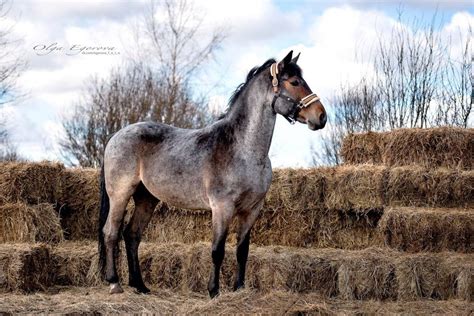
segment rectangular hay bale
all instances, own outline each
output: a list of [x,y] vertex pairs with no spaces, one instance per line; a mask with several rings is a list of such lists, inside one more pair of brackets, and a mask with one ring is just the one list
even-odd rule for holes
[[0,244],[0,289],[6,291],[32,292],[41,290],[45,290],[52,284],[49,273],[49,266],[50,262],[49,251],[49,247],[43,244]]

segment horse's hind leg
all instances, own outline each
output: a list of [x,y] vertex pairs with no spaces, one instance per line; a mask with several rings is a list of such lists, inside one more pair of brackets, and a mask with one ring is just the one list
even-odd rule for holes
[[137,188],[133,196],[135,204],[135,210],[131,219],[124,231],[124,238],[126,246],[129,272],[129,285],[136,288],[139,293],[148,293],[149,289],[145,285],[142,278],[138,255],[138,249],[143,232],[150,220],[154,210],[159,200],[152,195],[141,182]]
[[118,293],[122,293],[123,291],[119,283],[119,278],[116,269],[116,258],[120,228],[122,224],[128,202],[135,189],[135,186],[131,186],[120,190],[110,190],[109,194],[110,202],[110,211],[103,229],[106,252],[106,280],[111,284],[110,292],[111,294]]

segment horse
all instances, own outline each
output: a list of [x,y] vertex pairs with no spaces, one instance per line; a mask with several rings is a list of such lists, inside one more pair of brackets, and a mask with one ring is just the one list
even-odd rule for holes
[[[235,274],[234,290],[244,287],[246,265],[249,251],[250,233],[263,205],[264,199],[272,181],[272,168],[268,154],[278,113],[292,123],[299,122],[307,125],[310,130],[322,129],[326,123],[326,112],[318,96],[312,92],[302,75],[302,69],[296,64],[300,54],[294,58],[291,50],[281,62],[269,58],[262,66],[253,68],[248,74],[246,81],[237,88],[231,97],[227,111],[214,123],[201,129],[183,129],[156,122],[141,122],[129,125],[120,130],[110,138],[105,148],[100,181],[101,198],[99,220],[99,252],[101,272],[110,285],[110,294],[123,292],[116,269],[117,246],[121,233],[125,242],[129,274],[129,285],[142,294],[150,291],[145,285],[141,274],[138,252],[141,237],[159,201],[181,208],[190,209],[209,210],[212,214],[212,265],[208,286],[208,291],[211,298],[219,294],[219,275],[225,252],[225,243],[231,221],[237,219],[237,241],[236,252],[237,268]],[[133,196],[135,210],[128,224],[122,229],[127,204]]]

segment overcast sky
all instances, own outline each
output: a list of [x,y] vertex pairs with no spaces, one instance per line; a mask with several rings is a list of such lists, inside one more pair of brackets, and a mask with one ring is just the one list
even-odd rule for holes
[[[435,1],[421,0],[399,1],[379,1],[254,0],[224,1],[220,0],[196,1],[195,6],[203,16],[205,29],[223,27],[228,35],[216,55],[216,60],[205,65],[201,76],[210,78],[208,85],[200,87],[200,92],[208,96],[213,106],[224,107],[236,86],[244,80],[247,72],[253,67],[272,57],[281,58],[291,49],[302,53],[299,62],[309,86],[319,95],[330,111],[329,101],[337,88],[346,82],[356,82],[361,75],[370,71],[370,65],[355,56],[355,51],[369,51],[378,34],[389,31],[397,22],[397,15],[401,8],[408,21],[414,17],[429,19],[436,11],[441,21],[441,31],[444,35],[465,33],[468,25],[474,26],[474,10],[471,1]],[[119,66],[134,49],[130,44],[131,26],[141,19],[149,1],[66,1],[62,0],[32,1],[18,0],[13,3],[7,20],[2,25],[14,23],[14,36],[22,40],[20,51],[28,61],[29,67],[19,80],[19,86],[26,95],[21,101],[0,110],[7,119],[13,143],[17,145],[20,155],[32,160],[60,160],[58,141],[63,135],[60,118],[69,114],[79,98],[85,82],[92,75],[105,76],[112,67]],[[274,167],[289,166],[307,166],[310,162],[310,145],[317,142],[323,131],[312,132],[303,125],[290,125],[280,117],[277,124],[270,154]],[[120,55],[86,55],[80,54],[69,56],[59,51],[41,56],[38,49],[55,43],[60,47],[68,48],[73,45],[94,46],[114,46]],[[453,40],[454,53],[458,43]]]

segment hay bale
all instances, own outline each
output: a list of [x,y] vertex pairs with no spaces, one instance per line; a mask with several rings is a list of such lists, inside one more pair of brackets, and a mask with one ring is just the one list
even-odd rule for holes
[[395,281],[396,267],[393,261],[393,254],[387,252],[376,248],[371,248],[356,252],[355,251],[344,253],[344,256],[340,258],[341,263],[338,269],[337,274],[339,297],[346,300],[352,300],[375,299],[380,300],[391,299],[393,300],[397,298],[397,284]]
[[32,245],[28,244],[0,244],[0,289],[10,291],[31,292],[45,289],[52,284],[49,275],[49,247],[43,244]]
[[[439,299],[444,300],[453,298],[464,299],[471,299],[471,294],[466,293],[465,283],[472,282],[472,270],[474,267],[474,255],[468,254],[463,256],[453,253],[444,253],[440,255],[429,253],[419,253],[421,254],[406,255],[396,259],[396,276],[398,284],[398,300],[435,299]],[[458,282],[463,283],[460,288]],[[466,275],[470,273],[470,276]]]
[[51,280],[55,285],[68,286],[74,285],[85,286],[96,286],[103,283],[99,272],[98,261],[98,253],[97,249],[92,242],[86,242],[66,242],[62,243],[57,247],[53,247],[50,252],[50,266]]
[[386,190],[386,197],[387,205],[414,206],[451,207],[466,207],[474,205],[474,171],[462,171],[443,168],[435,169],[416,166],[397,167],[389,169]]
[[394,207],[386,210],[379,225],[379,229],[384,236],[385,244],[390,247],[409,252],[430,251],[438,252],[448,250],[462,252],[472,252],[474,243],[474,209],[460,210],[441,208],[440,209],[400,207]]
[[70,240],[93,239],[97,238],[97,232],[100,201],[99,182],[99,171],[91,168],[68,168],[63,171],[62,178],[62,193],[60,197],[61,208],[60,209],[61,223],[63,227],[65,238]]
[[343,141],[341,153],[345,163],[351,164],[372,163],[380,163],[390,166],[403,166],[416,164],[431,168],[442,167],[465,169],[472,169],[474,165],[474,129],[468,128],[441,127],[424,129],[415,128],[409,129],[399,129],[388,132],[380,133],[368,132],[370,133],[348,135]]
[[35,205],[30,205],[20,202],[0,204],[0,243],[11,242],[39,242],[56,243],[63,240],[63,234],[60,223],[59,217],[53,205],[46,203],[42,203]]
[[343,140],[341,147],[340,153],[345,164],[382,164],[382,152],[384,148],[384,139],[381,133],[369,132],[367,133],[362,133],[348,134]]
[[327,189],[325,195],[325,203],[327,208],[340,210],[369,209],[379,209],[383,207],[384,203],[384,181],[387,170],[384,166],[364,165],[358,166],[342,166],[333,168],[329,174],[327,180]]
[[61,188],[61,174],[64,169],[63,165],[59,163],[43,162],[36,163],[22,162],[2,162],[0,165],[0,195],[4,201],[13,203],[21,201],[33,204],[42,203],[50,203],[55,204],[58,200]]
[[[372,248],[356,251],[332,249],[310,249],[269,246],[267,247],[251,247],[247,268],[246,281],[247,287],[260,293],[269,293],[276,290],[304,293],[316,293],[324,297],[339,297],[345,299],[410,300],[430,298],[435,299],[460,299],[471,300],[474,265],[474,255],[445,252],[408,254],[384,249]],[[165,244],[143,243],[140,249],[140,262],[144,279],[148,285],[183,293],[199,292],[207,295],[207,283],[211,266],[211,245],[207,243],[185,244],[177,243]],[[60,244],[52,252],[53,262],[61,267],[52,270],[54,282],[76,286],[90,286],[102,283],[93,272],[96,268],[95,261],[96,244],[91,242],[72,246],[68,243]],[[236,266],[235,247],[227,247],[221,277],[221,288],[223,292],[231,290]],[[122,282],[126,285],[128,273],[125,251],[121,252],[118,269]]]

